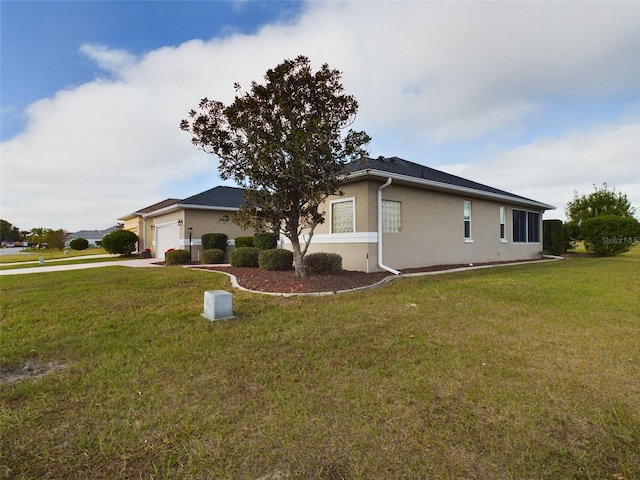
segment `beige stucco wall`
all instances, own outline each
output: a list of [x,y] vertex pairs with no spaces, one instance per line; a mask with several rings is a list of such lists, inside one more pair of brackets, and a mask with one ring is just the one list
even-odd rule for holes
[[147,237],[147,247],[152,249],[152,254],[155,258],[160,256],[157,250],[157,229],[168,224],[179,229],[177,241],[170,248],[189,250],[189,239],[188,228],[192,227],[191,245],[192,257],[194,261],[198,260],[202,251],[202,235],[209,233],[225,233],[231,241],[238,236],[253,235],[254,231],[244,230],[232,223],[225,223],[221,221],[224,216],[232,212],[220,211],[205,209],[179,209],[168,212],[151,216],[146,219]]
[[209,210],[185,210],[184,232],[185,246],[181,247],[188,250],[188,227],[193,228],[192,238],[193,242],[192,253],[193,260],[197,260],[202,251],[202,235],[209,233],[225,233],[230,241],[239,236],[250,236],[254,234],[254,230],[244,230],[234,223],[226,222],[222,221],[223,217],[234,212],[225,212]]
[[[542,243],[512,243],[512,205],[470,196],[466,197],[400,185],[393,183],[383,190],[382,199],[402,202],[401,211],[402,224],[400,233],[383,233],[383,263],[387,266],[398,270],[444,264],[461,264],[528,259],[534,258],[542,248]],[[382,182],[363,181],[342,186],[343,196],[328,199],[325,206],[326,220],[324,224],[317,227],[309,252],[334,252],[343,256],[343,267],[348,270],[379,271],[377,256],[377,191]],[[330,233],[330,201],[342,198],[354,198],[356,206],[356,234],[350,236],[355,242],[346,241],[336,244],[337,235]],[[472,242],[464,240],[463,205],[464,199],[472,202]],[[499,220],[500,206],[506,206],[506,242],[501,242]],[[540,236],[542,241],[542,225],[540,225]],[[514,207],[523,210],[529,210],[523,207]]]
[[123,223],[123,229],[132,232],[137,235],[139,239],[138,246],[138,251],[144,250],[145,246],[144,223],[142,216],[133,216],[125,219]]

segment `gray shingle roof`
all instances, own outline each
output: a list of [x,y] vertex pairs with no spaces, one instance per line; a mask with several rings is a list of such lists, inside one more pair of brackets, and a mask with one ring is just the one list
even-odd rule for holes
[[135,213],[149,213],[178,203],[182,200],[174,198],[167,199],[152,205],[139,210]]
[[240,208],[244,202],[243,189],[235,187],[222,186],[218,186],[187,198],[180,202],[179,205],[187,207],[190,205],[194,206],[207,207]]
[[396,157],[386,158],[381,156],[375,159],[371,158],[365,158],[363,162],[354,161],[346,165],[346,169],[349,174],[368,170],[389,173],[413,178],[418,181],[433,182],[446,186],[450,186],[456,188],[468,189],[486,194],[508,197],[521,202],[537,204],[554,209],[554,207],[512,193],[479,183],[454,175]]

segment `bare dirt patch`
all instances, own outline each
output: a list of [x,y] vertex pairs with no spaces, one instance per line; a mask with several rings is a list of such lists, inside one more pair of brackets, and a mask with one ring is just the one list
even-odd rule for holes
[[57,371],[64,370],[66,366],[58,362],[41,363],[29,361],[24,365],[12,368],[3,368],[0,372],[0,384],[6,384],[20,381],[28,379],[36,379]]

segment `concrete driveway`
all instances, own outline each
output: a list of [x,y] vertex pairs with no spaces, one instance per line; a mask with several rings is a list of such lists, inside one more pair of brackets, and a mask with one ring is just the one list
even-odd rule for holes
[[[64,261],[70,259],[47,260],[44,266],[31,267],[5,270],[0,270],[0,275],[14,275],[63,271],[105,267],[112,266],[143,267],[161,267],[162,265],[153,264],[159,260],[155,258],[145,259],[137,259],[127,259],[105,262],[99,262],[82,264],[62,265],[55,265],[55,261]],[[39,265],[38,261],[32,262],[20,262],[19,265]],[[100,256],[91,256],[88,258],[97,258]],[[16,264],[3,264],[3,266],[12,265]],[[111,257],[109,254],[102,257]],[[83,257],[75,257],[74,260],[78,259]]]

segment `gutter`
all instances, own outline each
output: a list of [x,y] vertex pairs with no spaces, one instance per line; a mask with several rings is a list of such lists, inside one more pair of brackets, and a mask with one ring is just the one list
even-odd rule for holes
[[377,244],[378,248],[378,266],[382,269],[387,271],[395,275],[399,275],[401,273],[394,269],[383,264],[382,258],[383,256],[382,224],[382,190],[387,187],[392,183],[391,177],[388,177],[386,183],[378,188],[377,200],[378,220],[378,240]]

